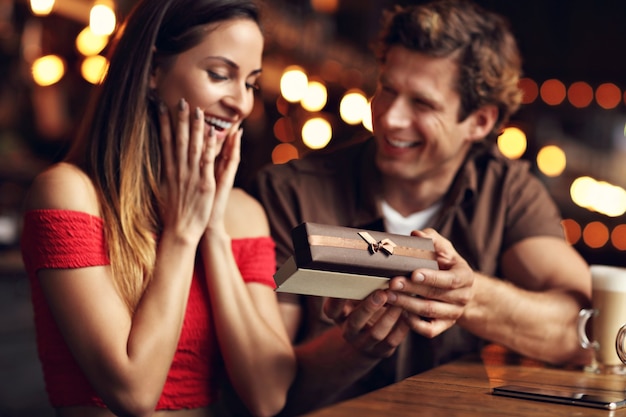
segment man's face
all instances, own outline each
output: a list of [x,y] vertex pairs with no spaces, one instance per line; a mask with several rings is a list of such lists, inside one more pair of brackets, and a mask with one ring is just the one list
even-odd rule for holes
[[457,63],[451,58],[436,58],[395,45],[388,52],[385,62],[382,66],[377,90],[372,102],[373,129],[377,145],[376,163],[381,172],[389,179],[420,181],[447,177],[458,169],[472,141],[477,139],[472,128],[476,116],[472,115],[460,123],[458,117],[461,99],[454,87],[457,74]]

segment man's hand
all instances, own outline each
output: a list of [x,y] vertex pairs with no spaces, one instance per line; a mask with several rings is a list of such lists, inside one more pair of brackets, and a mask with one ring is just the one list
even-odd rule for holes
[[472,298],[474,294],[473,287],[474,277],[473,272],[467,263],[456,251],[450,242],[432,229],[426,229],[422,231],[414,231],[411,235],[432,238],[439,270],[423,269],[415,270],[410,277],[396,277],[391,280],[390,288],[398,296],[390,298],[387,302],[395,307],[401,307],[405,312],[405,321],[413,331],[430,338],[437,336],[452,326],[462,315],[467,304]]
[[329,298],[324,305],[324,313],[342,328],[344,339],[359,352],[366,356],[379,359],[391,356],[408,333],[409,327],[403,316],[403,308],[386,305],[388,302],[397,298],[397,294],[379,290],[374,292],[360,302]]

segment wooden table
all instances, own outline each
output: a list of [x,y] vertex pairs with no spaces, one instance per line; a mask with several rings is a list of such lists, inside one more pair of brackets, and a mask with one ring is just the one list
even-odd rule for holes
[[468,417],[499,416],[540,417],[563,416],[592,417],[596,416],[613,417],[626,416],[626,407],[613,411],[571,405],[555,404],[537,401],[496,396],[491,394],[493,388],[500,385],[511,384],[560,389],[576,388],[591,394],[624,394],[626,387],[626,376],[614,375],[597,375],[588,373],[579,368],[554,368],[529,360],[504,360],[500,353],[487,352],[482,355],[449,363],[368,394],[320,410],[307,415],[318,417],[348,417],[393,416],[446,417],[455,416]]

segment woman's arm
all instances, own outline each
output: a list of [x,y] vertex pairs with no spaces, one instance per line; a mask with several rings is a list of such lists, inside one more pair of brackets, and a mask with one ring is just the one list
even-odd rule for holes
[[[229,235],[213,231],[207,232],[201,243],[201,248],[218,338],[227,373],[234,388],[242,401],[254,415],[268,416],[276,414],[284,405],[287,391],[295,375],[295,357],[280,315],[275,293],[269,286],[258,283],[245,283],[240,273],[231,249],[231,235],[235,238],[269,236],[269,227],[265,215],[260,205],[241,190],[233,190],[229,198],[226,225]],[[275,263],[273,250],[267,262]]]
[[[169,234],[164,235],[159,246],[153,279],[133,318],[114,285],[109,265],[74,269],[48,269],[39,271],[38,276],[43,292],[57,324],[76,360],[92,385],[111,410],[122,415],[148,415],[153,411],[162,390],[178,340],[194,263],[195,247]],[[74,181],[75,172],[66,167],[53,169],[35,181],[31,195],[38,196],[29,203],[31,208],[54,208],[86,212],[97,215],[89,206],[98,206],[93,202],[87,202],[85,188],[80,188],[81,181]],[[84,195],[78,204],[72,203],[74,193]]]

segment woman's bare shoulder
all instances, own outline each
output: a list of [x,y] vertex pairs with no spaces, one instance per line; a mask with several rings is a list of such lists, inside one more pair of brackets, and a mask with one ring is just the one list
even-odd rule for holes
[[85,172],[76,166],[71,164],[62,162],[51,166],[36,176],[27,194],[24,206],[25,210],[44,209],[55,209],[80,211],[99,216],[99,205],[95,189],[92,182]]
[[255,199],[243,190],[235,187],[230,194],[226,217],[226,227],[231,238],[241,238],[265,236],[269,236],[269,224],[264,210],[261,204]]

